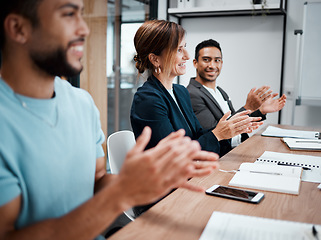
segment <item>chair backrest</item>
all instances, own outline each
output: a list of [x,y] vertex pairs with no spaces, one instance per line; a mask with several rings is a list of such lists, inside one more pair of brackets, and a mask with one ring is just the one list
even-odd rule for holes
[[107,142],[107,150],[109,162],[109,166],[112,174],[118,174],[120,170],[127,153],[135,144],[136,143],[134,134],[132,131],[126,130],[122,130],[124,131],[119,131],[112,134],[108,137]]
[[[134,146],[136,142],[135,137],[133,132],[128,130],[122,130],[124,131],[119,131],[112,134],[107,138],[107,148],[108,158],[110,170],[112,174],[118,174],[121,168],[126,156],[127,152]],[[131,208],[126,211],[124,211],[124,214],[132,221],[134,221],[135,217],[136,217],[134,213],[132,208]]]

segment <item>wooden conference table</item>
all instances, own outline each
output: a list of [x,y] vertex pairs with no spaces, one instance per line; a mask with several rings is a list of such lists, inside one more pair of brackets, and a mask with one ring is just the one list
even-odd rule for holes
[[[321,224],[321,190],[317,189],[318,183],[305,182],[301,182],[300,194],[298,196],[294,195],[264,191],[265,197],[259,204],[253,204],[206,195],[205,193],[197,193],[182,189],[178,189],[150,209],[142,215],[109,238],[110,239],[138,239],[142,240],[169,239],[175,239],[194,240],[199,239],[213,211],[217,211],[262,217],[294,221],[317,224]],[[279,138],[259,136],[264,128],[239,146],[220,159],[220,168],[226,170],[238,169],[239,165],[243,162],[253,162],[266,151],[270,151],[308,155],[321,156],[321,152],[291,151],[281,142]],[[230,173],[226,173],[216,170],[211,175],[200,178],[194,178],[190,180],[193,184],[208,188],[215,184],[218,184],[227,186],[234,174]],[[273,125],[278,127],[291,129],[320,131],[321,129],[317,129],[279,125]]]

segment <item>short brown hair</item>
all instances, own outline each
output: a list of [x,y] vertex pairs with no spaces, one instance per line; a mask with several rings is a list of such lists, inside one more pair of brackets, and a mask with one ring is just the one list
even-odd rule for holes
[[181,42],[185,35],[185,31],[183,27],[173,22],[162,20],[152,20],[144,23],[137,31],[134,38],[134,44],[136,49],[137,55],[135,58],[136,63],[136,67],[141,74],[146,70],[154,70],[153,64],[149,60],[148,56],[151,52],[158,56],[164,51],[166,59],[165,64],[163,67],[162,72],[170,74],[170,66],[173,65],[174,61],[175,54],[178,48],[179,43]]

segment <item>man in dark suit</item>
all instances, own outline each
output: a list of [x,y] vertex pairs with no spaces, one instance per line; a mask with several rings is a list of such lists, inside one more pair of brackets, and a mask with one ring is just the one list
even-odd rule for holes
[[[220,44],[214,40],[210,39],[197,44],[195,51],[195,58],[193,62],[197,74],[195,78],[191,78],[190,82],[187,88],[190,94],[193,110],[203,128],[210,129],[215,128],[218,122],[226,112],[231,111],[232,116],[233,115],[238,112],[246,110],[252,110],[251,116],[255,116],[262,117],[262,121],[266,119],[266,114],[269,113],[279,111],[284,107],[286,100],[286,96],[284,95],[278,99],[274,99],[278,94],[271,91],[267,85],[257,89],[253,88],[249,93],[245,105],[235,112],[235,110],[231,102],[227,93],[223,89],[216,85],[216,80],[221,71],[223,62]],[[232,137],[231,145],[235,147],[248,138],[247,133]]]

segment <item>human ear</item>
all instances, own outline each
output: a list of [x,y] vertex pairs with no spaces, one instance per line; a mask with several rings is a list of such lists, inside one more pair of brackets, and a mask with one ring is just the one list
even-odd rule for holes
[[198,61],[195,59],[193,59],[193,64],[194,68],[197,68],[198,66]]
[[30,30],[30,24],[29,20],[28,20],[22,16],[17,14],[9,14],[6,18],[4,22],[4,27],[7,38],[13,41],[21,44],[25,44],[27,41],[29,36]]
[[160,65],[159,59],[158,59],[157,55],[153,54],[155,53],[150,53],[148,56],[149,61],[152,63],[155,68],[158,68]]

